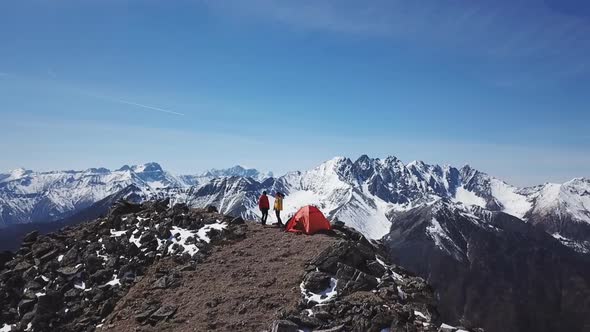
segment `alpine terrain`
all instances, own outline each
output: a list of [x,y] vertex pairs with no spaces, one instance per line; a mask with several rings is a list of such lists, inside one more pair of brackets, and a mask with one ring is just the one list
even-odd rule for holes
[[341,221],[373,240],[382,239],[389,259],[423,278],[433,286],[441,322],[469,327],[479,326],[488,331],[589,331],[590,291],[590,179],[578,178],[562,184],[545,184],[524,188],[518,188],[469,166],[460,167],[432,165],[417,161],[406,164],[395,157],[379,159],[362,156],[356,160],[340,157],[325,162],[313,169],[293,172],[277,177],[238,167],[227,170],[217,170],[191,176],[173,175],[154,163],[138,166],[126,166],[118,170],[95,169],[79,172],[74,171],[41,173],[19,170],[0,176],[0,224],[9,230],[40,222],[59,228],[106,215],[110,206],[123,197],[137,203],[155,199],[169,198],[172,205],[181,204],[191,208],[214,206],[223,214],[250,220],[259,219],[257,200],[262,191],[285,193],[285,215],[289,216],[303,205],[316,205],[333,222]]
[[0,268],[0,331],[269,331],[278,332],[297,331],[438,331],[453,332],[461,329],[441,323],[431,288],[424,280],[388,262],[382,245],[339,223],[328,233],[309,236],[290,233],[217,213],[215,208],[189,209],[184,203],[170,207],[169,200],[134,204],[122,202],[114,206],[104,218],[65,228],[58,232],[44,236],[35,232],[27,235],[22,246],[14,255],[2,256]]

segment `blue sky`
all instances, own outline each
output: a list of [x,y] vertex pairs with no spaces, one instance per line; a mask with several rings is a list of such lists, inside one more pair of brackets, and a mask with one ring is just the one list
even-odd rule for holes
[[394,155],[407,162],[418,159],[431,163],[468,164],[521,186],[590,175],[590,4],[580,0],[512,1],[427,0],[423,1],[348,1],[210,0],[176,1],[87,0],[39,1],[0,1],[0,171],[20,167],[38,170],[79,169],[101,166],[116,168],[124,164],[157,161],[173,172],[188,173],[238,164],[281,172],[312,167],[339,154],[353,158],[363,154],[379,157]]

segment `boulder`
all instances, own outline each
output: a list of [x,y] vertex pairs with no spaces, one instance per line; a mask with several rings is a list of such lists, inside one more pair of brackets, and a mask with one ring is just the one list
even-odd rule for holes
[[304,288],[308,291],[310,291],[314,293],[318,293],[327,289],[330,285],[331,279],[330,275],[323,272],[315,271],[307,273],[303,281]]
[[90,276],[90,279],[94,284],[99,285],[107,283],[108,281],[112,279],[113,273],[113,272],[108,270],[102,269],[101,269],[96,272]]
[[163,276],[154,282],[152,286],[152,289],[162,289],[175,288],[179,286],[180,286],[180,279],[178,276],[172,275],[170,276]]
[[139,322],[144,322],[148,320],[150,316],[154,313],[160,308],[157,304],[152,304],[147,306],[137,314],[135,315],[135,319]]
[[161,307],[152,314],[149,319],[151,323],[156,323],[163,320],[166,320],[172,317],[176,312],[178,307],[176,306],[170,305],[166,305]]
[[39,232],[37,231],[33,231],[25,235],[24,239],[23,237],[23,242],[28,243],[35,242],[37,239],[39,235]]
[[20,301],[17,307],[18,309],[19,314],[20,312],[21,317],[28,312],[33,309],[33,308],[37,302],[37,300],[35,299],[24,299]]
[[288,320],[275,320],[272,324],[271,328],[271,332],[295,332],[299,331],[299,329],[298,325]]
[[237,218],[233,218],[230,222],[229,221],[230,225],[240,225],[245,223],[244,219],[240,217],[235,217]]
[[61,262],[62,266],[67,266],[74,265],[79,262],[78,250],[74,247],[71,247],[62,258]]
[[374,261],[370,261],[367,265],[368,272],[369,272],[374,276],[383,276],[386,272],[387,271],[385,267],[381,264],[375,260]]
[[338,281],[337,289],[339,294],[348,294],[353,292],[362,291],[368,291],[373,289],[377,287],[378,283],[376,278],[359,270],[347,265],[342,263],[338,263],[338,270],[336,276],[336,278]]
[[110,215],[108,216],[118,216],[132,213],[136,213],[138,212],[142,209],[141,205],[130,202],[125,200],[121,200],[116,203],[110,210],[108,214]]

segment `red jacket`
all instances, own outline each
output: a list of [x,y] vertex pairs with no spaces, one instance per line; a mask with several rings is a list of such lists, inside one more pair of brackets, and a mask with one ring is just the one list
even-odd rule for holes
[[261,195],[259,199],[258,204],[260,209],[270,209],[270,207],[269,200],[267,195]]

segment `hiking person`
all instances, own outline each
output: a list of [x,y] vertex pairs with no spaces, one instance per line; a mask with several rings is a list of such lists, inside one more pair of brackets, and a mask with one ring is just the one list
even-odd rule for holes
[[270,208],[270,206],[269,201],[266,190],[265,192],[264,190],[258,201],[259,208],[262,213],[262,219],[261,221],[262,225],[265,225],[268,217],[268,212]]
[[278,226],[282,228],[284,226],[281,219],[280,214],[283,209],[283,200],[284,196],[281,192],[277,192],[275,196],[274,207],[275,212],[277,218]]

